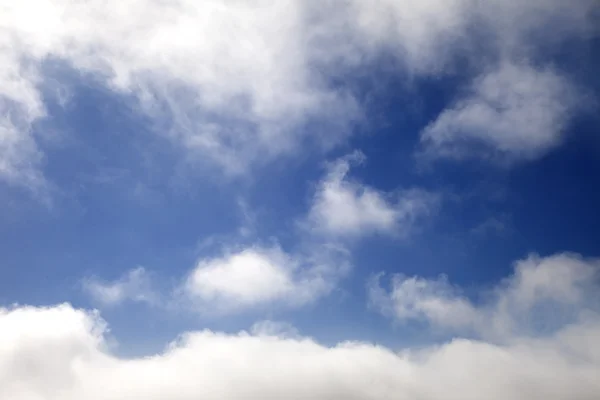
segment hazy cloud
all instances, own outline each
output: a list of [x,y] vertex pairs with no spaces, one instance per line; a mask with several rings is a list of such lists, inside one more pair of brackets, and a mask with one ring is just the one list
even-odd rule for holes
[[544,258],[533,255],[516,263],[514,274],[483,295],[479,301],[474,301],[466,296],[444,276],[434,279],[397,275],[392,278],[391,290],[387,291],[379,285],[380,277],[376,277],[369,285],[372,303],[384,313],[400,321],[425,320],[435,327],[446,329],[456,333],[468,333],[495,340],[503,340],[543,332],[547,333],[583,317],[588,312],[597,312],[600,308],[600,301],[596,288],[600,271],[600,261],[593,259],[587,260],[572,254],[559,254]]
[[453,105],[446,109],[431,123],[422,132],[421,140],[427,156],[455,158],[484,157],[497,158],[503,161],[528,160],[538,157],[561,143],[563,139],[563,134],[571,118],[581,102],[576,90],[566,78],[549,69],[538,69],[525,65],[502,64],[498,69],[490,71],[475,79],[467,94]]
[[101,304],[109,306],[117,305],[125,301],[139,302],[153,304],[159,302],[159,296],[152,286],[151,278],[147,272],[143,267],[138,267],[127,272],[120,278],[111,282],[103,281],[95,277],[86,278],[83,282],[83,288],[93,299]]

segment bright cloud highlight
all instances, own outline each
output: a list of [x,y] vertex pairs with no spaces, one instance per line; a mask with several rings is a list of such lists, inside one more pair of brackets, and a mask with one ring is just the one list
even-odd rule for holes
[[226,313],[267,306],[273,307],[282,306],[295,307],[308,304],[331,291],[348,267],[348,262],[343,254],[326,249],[322,252],[318,251],[309,256],[287,254],[277,247],[270,248],[250,247],[237,252],[228,253],[221,257],[201,260],[186,279],[182,289],[184,297],[191,302],[193,308],[202,313]]

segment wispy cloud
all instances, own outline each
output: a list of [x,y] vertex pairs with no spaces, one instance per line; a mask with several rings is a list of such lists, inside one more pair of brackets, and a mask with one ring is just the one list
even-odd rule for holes
[[[416,76],[448,73],[457,54],[479,59],[477,39],[489,37],[487,49],[495,58],[510,62],[527,58],[538,47],[597,32],[593,0],[582,0],[568,6],[560,0],[510,1],[437,0],[421,1],[331,1],[324,4],[294,0],[271,2],[256,0],[230,2],[178,0],[174,1],[134,0],[115,8],[111,3],[97,1],[82,3],[71,0],[26,0],[3,2],[0,24],[4,33],[0,49],[0,155],[2,159],[0,179],[29,186],[43,181],[43,151],[31,128],[47,114],[41,87],[45,81],[44,61],[58,60],[117,93],[136,99],[134,107],[151,118],[157,134],[166,135],[194,161],[212,162],[228,173],[244,173],[250,165],[297,151],[306,141],[329,146],[342,141],[352,133],[352,124],[362,115],[361,106],[350,88],[335,87],[330,81],[344,71],[367,65],[383,52],[398,60],[398,67]],[[452,108],[427,130],[434,144],[440,142],[441,131],[478,131],[482,123],[474,115],[478,106],[491,122],[502,124],[487,142],[515,150],[514,133],[503,140],[497,135],[521,120],[512,100],[523,96],[535,104],[524,108],[540,118],[527,129],[537,140],[519,147],[522,154],[532,154],[556,143],[557,129],[551,123],[561,124],[567,111],[555,108],[556,96],[562,97],[562,80],[544,68],[534,73],[525,67],[512,68],[518,79],[536,77],[532,94],[514,81],[503,82],[514,74],[501,64],[481,84],[499,79],[503,92],[517,90],[499,101],[510,109],[505,113],[478,104],[495,96],[484,88],[460,104],[463,111]],[[539,96],[559,114],[555,119],[538,114]],[[474,25],[485,31],[476,39],[471,39]],[[555,29],[545,30],[550,22]],[[302,129],[311,122],[311,129]]]
[[579,256],[568,254],[560,254],[544,258],[533,256],[515,263],[515,273],[484,296],[483,301],[475,302],[462,294],[460,288],[450,284],[446,277],[430,279],[397,275],[393,277],[391,290],[387,291],[379,285],[379,275],[368,285],[372,304],[382,312],[400,321],[425,320],[435,327],[449,330],[453,332],[475,334],[491,340],[505,340],[517,337],[552,332],[557,328],[577,320],[591,310],[597,311],[599,298],[595,294],[594,284],[600,273],[600,260],[584,260]]
[[95,277],[86,278],[83,282],[83,288],[85,292],[91,296],[94,301],[106,306],[115,306],[127,301],[129,301],[152,304],[158,304],[159,298],[158,292],[153,287],[151,278],[147,271],[142,267],[138,267],[127,272],[117,280],[109,282],[101,280]]
[[265,336],[283,338],[300,338],[301,336],[298,330],[294,326],[289,323],[285,322],[268,320],[263,320],[257,322],[253,324],[250,330],[253,335],[258,336]]
[[[266,4],[261,1],[209,2],[137,0],[118,7],[102,2],[81,4],[68,0],[27,0],[3,4],[0,23],[5,34],[0,50],[0,59],[5,67],[0,72],[0,112],[11,106],[12,117],[22,120],[18,137],[30,141],[33,148],[38,149],[28,127],[44,116],[46,111],[39,83],[44,81],[43,62],[50,58],[59,60],[120,94],[127,94],[137,100],[136,108],[153,119],[158,134],[166,135],[195,159],[211,160],[228,173],[242,173],[248,165],[295,150],[299,137],[312,130],[296,130],[299,124],[325,116],[332,127],[353,118],[356,107],[352,98],[327,87],[311,69],[308,43],[310,34],[303,16],[306,7],[302,2],[291,0]],[[11,163],[10,169],[20,169],[20,164],[40,164],[24,151],[12,146],[11,159],[28,161]],[[347,129],[334,129],[326,140],[332,144],[346,135]],[[313,141],[320,142],[316,134]]]
[[496,69],[488,72],[475,79],[467,94],[445,110],[422,131],[421,141],[424,146],[425,156],[460,159],[478,157],[489,157],[508,162],[534,159],[562,143],[564,133],[570,119],[581,104],[577,89],[564,77],[549,69],[538,69],[525,65],[503,64]]

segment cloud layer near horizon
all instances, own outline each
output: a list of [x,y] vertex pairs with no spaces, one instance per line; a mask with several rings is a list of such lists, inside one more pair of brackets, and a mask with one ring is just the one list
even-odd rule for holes
[[[507,329],[501,340],[455,339],[442,344],[397,351],[368,343],[344,342],[332,347],[324,346],[307,337],[303,337],[291,326],[270,321],[261,321],[252,328],[252,333],[226,334],[206,330],[185,333],[161,353],[143,358],[125,359],[112,355],[106,339],[107,325],[96,312],[75,309],[67,304],[48,307],[17,306],[0,309],[0,397],[13,400],[54,399],[123,400],[133,398],[170,400],[213,399],[217,400],[269,398],[314,399],[421,399],[425,400],[474,399],[529,399],[533,398],[587,400],[595,399],[600,390],[600,316],[592,292],[583,289],[598,272],[598,262],[571,255],[558,255],[542,259],[527,259],[517,263],[515,276],[501,283],[494,308],[476,308],[465,300],[453,298],[444,287],[444,302],[438,286],[417,285],[422,289],[414,293],[426,303],[411,301],[413,311],[396,307],[399,318],[422,312],[439,323],[430,307],[414,307],[418,303],[444,307],[443,321],[465,323],[464,308],[471,309],[471,314],[495,316],[499,313],[512,323],[523,323],[522,310],[531,311],[540,299],[577,306],[580,312],[570,320],[563,320],[551,331],[532,335],[527,330]],[[464,306],[456,307],[456,302],[464,302]],[[396,296],[396,302],[406,299]]]
[[207,331],[185,333],[161,354],[135,359],[123,359],[110,354],[104,334],[107,326],[96,313],[74,309],[69,304],[46,308],[22,307],[0,310],[0,397],[13,400],[72,400],[84,398],[90,400],[122,400],[136,398],[171,400],[190,400],[200,398],[212,400],[271,398],[310,399],[314,400],[339,398],[372,400],[376,399],[471,400],[484,398],[492,400],[544,398],[550,400],[593,400],[600,390],[597,377],[600,373],[600,322],[597,315],[577,324],[562,327],[557,333],[545,338],[516,338],[502,345],[477,340],[457,339],[442,345],[398,352],[367,343],[347,342],[329,348],[310,339],[258,329],[253,333],[226,334]]

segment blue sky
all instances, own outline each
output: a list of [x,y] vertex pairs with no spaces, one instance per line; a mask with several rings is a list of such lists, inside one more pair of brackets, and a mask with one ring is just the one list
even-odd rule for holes
[[[22,382],[0,390],[0,397],[24,400],[30,392],[44,399],[67,398],[122,399],[146,393],[163,393],[168,399],[241,398],[233,392],[193,386],[185,373],[157,389],[147,380],[151,368],[198,369],[191,381],[213,376],[203,365],[238,356],[261,371],[281,353],[314,372],[273,386],[238,367],[223,366],[224,386],[243,379],[245,391],[263,397],[308,386],[305,396],[318,399],[361,392],[358,398],[453,398],[442,388],[453,387],[466,398],[502,396],[591,399],[598,386],[591,377],[600,371],[600,355],[592,351],[599,328],[600,148],[598,7],[593,1],[579,0],[568,6],[557,0],[521,2],[497,0],[482,4],[468,0],[411,2],[396,0],[331,2],[269,1],[210,2],[137,0],[123,5],[102,1],[29,0],[16,3],[2,1],[0,60],[0,202],[0,330],[5,329],[6,354],[37,359],[42,366],[17,368],[19,376],[0,372],[0,382]],[[77,372],[81,385],[64,384],[59,392],[46,380],[51,370],[36,351],[52,345],[54,339],[92,355],[92,360]],[[129,361],[141,363],[128,376],[131,388],[120,387],[111,373],[103,378],[112,391],[97,390],[96,367],[116,372]],[[516,364],[540,370],[532,377],[495,358],[501,350]],[[341,352],[368,370],[346,371],[336,357]],[[480,387],[451,373],[457,364],[484,383]],[[60,375],[77,355],[59,353],[55,369]],[[388,389],[366,390],[370,372]],[[324,376],[337,376],[348,384],[320,382],[320,364]],[[512,385],[515,376],[523,378],[530,389]],[[560,390],[546,377],[561,374]],[[295,361],[296,347],[312,357]],[[498,370],[478,371],[485,359]],[[419,375],[409,385],[403,370]],[[17,341],[28,336],[37,348]],[[202,345],[217,349],[203,356]]]

